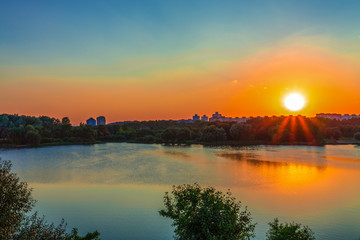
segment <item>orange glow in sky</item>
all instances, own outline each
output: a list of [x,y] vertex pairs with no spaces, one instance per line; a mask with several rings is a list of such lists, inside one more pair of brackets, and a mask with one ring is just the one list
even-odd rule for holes
[[[192,66],[185,63],[195,56],[178,56],[171,60],[162,59],[160,65],[153,64],[151,59],[135,62],[126,67],[134,70],[124,74],[115,66],[94,68],[90,66],[74,67],[24,67],[2,68],[1,74],[7,77],[8,82],[1,82],[1,96],[0,106],[2,112],[35,115],[46,115],[58,117],[69,116],[73,123],[83,122],[90,116],[104,115],[108,118],[108,122],[126,120],[177,119],[190,117],[195,113],[209,115],[217,110],[227,116],[253,116],[299,114],[312,116],[319,112],[358,113],[360,81],[359,69],[356,64],[349,59],[337,57],[330,52],[298,46],[269,50],[239,59],[232,59],[226,62],[216,59],[199,60],[200,65]],[[285,108],[282,103],[285,96],[293,92],[301,92],[307,101],[306,106],[295,113]],[[184,63],[177,63],[177,58],[183,58]]]
[[[85,5],[78,5],[68,2],[53,4],[45,1],[34,5],[24,1],[21,5],[10,2],[0,3],[0,34],[0,113],[32,115],[33,116],[46,115],[59,118],[66,116],[76,125],[90,117],[105,116],[108,123],[127,120],[147,120],[191,118],[195,114],[211,116],[215,111],[230,117],[301,114],[311,116],[321,112],[359,114],[360,94],[360,37],[357,24],[360,18],[358,12],[359,3],[353,1],[346,4],[335,1],[326,4],[310,1],[276,3],[271,1],[258,4],[253,1],[231,1],[225,4],[216,1],[212,3],[172,2],[160,1],[157,5],[144,0],[143,6],[130,2],[123,4],[115,1]],[[305,107],[295,111],[285,108],[283,103],[285,96],[295,92],[301,93],[306,101]]]

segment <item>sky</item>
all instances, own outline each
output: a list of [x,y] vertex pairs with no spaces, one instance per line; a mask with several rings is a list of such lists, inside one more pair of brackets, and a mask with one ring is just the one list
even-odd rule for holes
[[[210,115],[216,111],[231,117],[299,114],[311,116],[322,112],[360,114],[360,1],[281,0],[217,1],[208,0],[186,1],[154,1],[150,0],[118,1],[21,1],[0,1],[0,113],[40,116],[45,115],[60,118],[67,116],[75,126],[90,117],[105,116],[108,121],[174,119],[189,118],[196,113]],[[285,96],[293,92],[301,93],[306,98],[306,106],[298,112],[291,112],[284,107],[282,102]]]

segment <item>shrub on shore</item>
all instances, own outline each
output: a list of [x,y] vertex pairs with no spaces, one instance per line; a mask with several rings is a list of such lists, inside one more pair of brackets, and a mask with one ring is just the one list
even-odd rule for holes
[[72,234],[66,233],[66,224],[63,220],[57,227],[52,223],[47,223],[44,217],[39,217],[36,211],[33,215],[28,215],[36,203],[31,194],[32,193],[32,189],[28,187],[27,183],[20,180],[16,173],[11,172],[11,161],[5,161],[0,158],[0,235],[0,239],[5,240],[32,240],[36,239],[45,240],[49,239],[56,240],[98,240],[100,235],[97,231],[87,234],[83,237],[79,236],[77,229],[73,229]]

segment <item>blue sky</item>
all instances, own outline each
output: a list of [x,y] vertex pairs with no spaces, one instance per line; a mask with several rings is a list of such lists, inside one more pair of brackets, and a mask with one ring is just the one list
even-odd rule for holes
[[220,49],[237,48],[256,44],[260,45],[273,43],[294,34],[317,35],[324,35],[332,37],[349,39],[356,38],[360,35],[360,29],[357,24],[360,20],[360,1],[255,1],[250,1],[0,1],[0,47],[1,55],[0,60],[2,64],[31,64],[103,64],[116,62],[124,59],[151,56],[169,56],[202,49]]

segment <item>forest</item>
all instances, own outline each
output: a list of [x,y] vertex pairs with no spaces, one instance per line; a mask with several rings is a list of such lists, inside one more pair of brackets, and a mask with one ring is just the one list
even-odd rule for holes
[[124,124],[114,124],[91,126],[81,123],[80,126],[73,126],[67,116],[60,119],[44,116],[37,117],[12,114],[1,114],[0,119],[0,147],[33,147],[55,145],[78,144],[91,144],[105,142],[159,143],[164,144],[179,144],[230,145],[255,145],[259,144],[288,145],[313,145],[338,144],[340,139],[342,143],[360,141],[360,119],[356,118],[342,121],[320,118],[311,118],[299,116],[252,118],[245,123],[227,122],[212,122],[196,121],[192,123],[160,120],[154,121],[128,122]]

